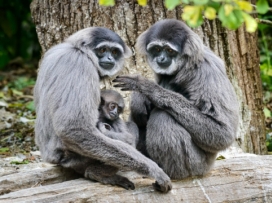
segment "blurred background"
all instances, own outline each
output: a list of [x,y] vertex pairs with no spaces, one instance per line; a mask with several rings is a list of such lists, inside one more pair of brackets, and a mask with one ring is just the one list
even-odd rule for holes
[[[15,154],[20,154],[23,156],[30,151],[38,150],[34,142],[34,126],[35,112],[33,102],[32,90],[35,83],[37,69],[40,56],[40,49],[34,25],[31,20],[30,7],[31,0],[14,0],[10,1],[0,1],[0,157],[11,156]],[[25,157],[22,157],[22,160],[26,160]]]

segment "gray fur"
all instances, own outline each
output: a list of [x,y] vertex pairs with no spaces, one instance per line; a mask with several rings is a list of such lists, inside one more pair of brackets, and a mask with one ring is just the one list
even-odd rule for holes
[[[212,166],[216,157],[217,152],[225,149],[231,145],[235,139],[238,126],[238,104],[234,90],[226,74],[223,61],[204,45],[198,36],[180,21],[174,20],[162,20],[155,24],[141,35],[139,37],[137,41],[137,51],[145,56],[150,66],[155,72],[157,84],[140,76],[121,76],[116,78],[115,82],[120,82],[114,87],[120,87],[124,90],[135,90],[132,96],[131,109],[131,119],[138,125],[140,132],[140,142],[146,142],[139,145],[145,147],[144,152],[153,160],[173,179],[180,179],[194,175],[202,175],[208,172]],[[147,46],[151,43],[159,43],[163,42],[172,44],[179,52],[174,61],[169,68],[160,68],[147,52]],[[178,41],[179,37],[182,43]]]
[[[134,189],[134,184],[127,179],[116,175],[117,170],[121,168],[134,170],[138,172],[156,179],[155,187],[166,193],[171,187],[171,182],[168,176],[152,161],[148,159],[131,146],[121,141],[111,139],[104,135],[96,126],[99,117],[100,91],[99,85],[100,77],[105,75],[112,76],[122,69],[123,59],[130,54],[129,49],[117,34],[105,28],[94,27],[81,30],[76,33],[63,42],[53,47],[46,52],[41,62],[37,80],[34,90],[34,97],[37,117],[35,127],[36,142],[40,149],[42,158],[45,161],[71,168],[89,178],[105,184],[119,185],[127,189]],[[112,70],[105,70],[99,66],[98,60],[93,50],[102,43],[108,43],[110,44],[115,43],[122,46],[124,52],[119,59]]]
[[[127,125],[119,116],[123,111],[125,107],[124,99],[123,98],[119,92],[112,90],[102,90],[101,93],[101,100],[103,100],[103,105],[101,101],[101,103],[99,109],[99,114],[98,129],[105,135],[110,138],[122,141],[131,145],[136,148],[136,143],[138,142],[138,138],[139,134],[137,125],[130,121]],[[121,109],[121,111],[117,118],[111,119],[109,119],[109,114],[107,106],[110,103],[116,103]],[[107,124],[108,128],[105,128]]]

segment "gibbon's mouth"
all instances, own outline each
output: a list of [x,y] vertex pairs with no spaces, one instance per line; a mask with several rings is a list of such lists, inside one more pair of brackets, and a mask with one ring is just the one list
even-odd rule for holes
[[162,63],[157,62],[157,63],[160,68],[164,68],[164,69],[168,68],[171,64],[171,60],[170,62],[166,62]]
[[115,119],[119,116],[118,115],[113,113],[109,113],[109,114],[111,118],[111,119]]
[[99,62],[99,65],[103,68],[109,70],[113,68],[115,64],[116,63],[110,62]]

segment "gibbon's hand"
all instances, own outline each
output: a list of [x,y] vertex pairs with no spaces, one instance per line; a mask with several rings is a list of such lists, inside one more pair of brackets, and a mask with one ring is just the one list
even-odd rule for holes
[[118,83],[113,87],[117,87],[121,88],[122,91],[139,91],[140,89],[140,82],[138,82],[142,79],[143,81],[144,79],[143,77],[138,75],[133,76],[129,76],[125,75],[123,76],[117,76],[116,79],[113,80],[114,83]]
[[109,124],[105,123],[99,122],[97,128],[98,126],[98,128],[102,133],[106,133],[106,132],[111,130],[111,126]]

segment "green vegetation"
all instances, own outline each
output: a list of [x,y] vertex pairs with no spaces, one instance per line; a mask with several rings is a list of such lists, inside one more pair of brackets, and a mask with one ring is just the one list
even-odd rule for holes
[[34,25],[31,20],[30,7],[31,0],[13,0],[11,1],[0,1],[0,70],[3,70],[8,63],[19,57],[23,59],[25,63],[38,58],[39,58],[40,53],[40,47],[38,43]]
[[[259,24],[258,29],[259,39],[260,61],[261,78],[263,83],[264,105],[265,103],[264,112],[265,116],[266,132],[266,142],[268,150],[272,152],[272,34],[271,29],[272,31],[272,27],[271,25],[263,24]],[[267,20],[272,21],[272,13],[271,11],[263,15],[261,15],[258,17]]]
[[[37,63],[40,57],[40,49],[34,25],[31,20],[30,7],[31,0],[13,0],[11,1],[0,1],[0,157],[11,156],[19,153],[22,154],[26,154],[33,150],[37,150],[34,141],[34,123],[35,115],[32,92],[36,77]],[[28,162],[24,161],[13,164],[25,164]]]
[[[221,21],[223,26],[229,29],[234,30],[241,26],[245,21],[246,27],[247,32],[255,32],[257,28],[257,19],[255,19],[249,14],[257,13],[261,14],[265,14],[269,9],[269,5],[267,0],[257,0],[256,6],[247,1],[243,0],[165,0],[164,3],[167,9],[171,10],[180,5],[183,6],[183,11],[182,18],[189,26],[193,27],[197,27],[203,23],[203,16],[209,20],[213,20],[217,18]],[[109,6],[113,6],[115,2],[114,0],[99,0],[99,5]],[[148,0],[138,0],[138,4],[144,6],[148,4]]]

